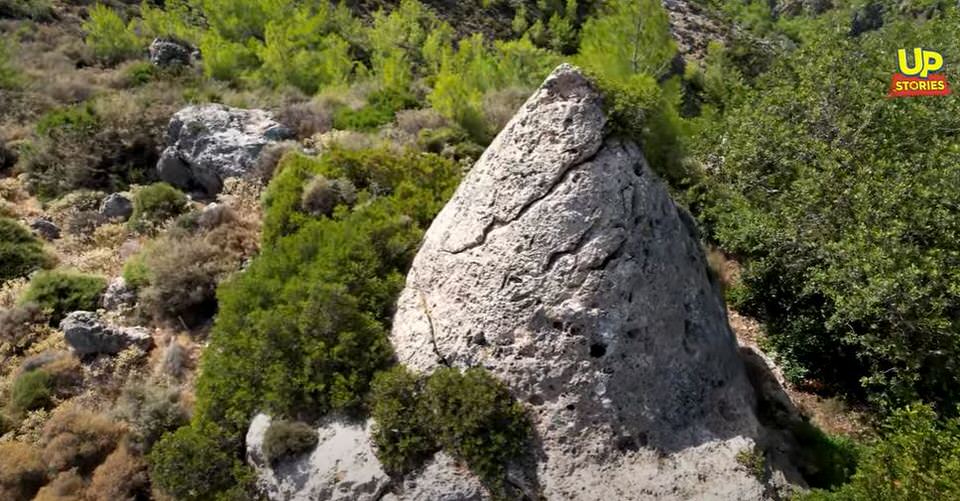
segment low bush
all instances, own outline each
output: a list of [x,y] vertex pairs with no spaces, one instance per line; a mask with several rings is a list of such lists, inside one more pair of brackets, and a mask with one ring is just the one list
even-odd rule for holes
[[81,26],[86,34],[86,45],[92,49],[94,55],[103,62],[112,65],[136,57],[142,53],[145,47],[138,36],[127,25],[117,12],[110,8],[101,4],[97,4],[88,9],[89,19]]
[[301,204],[302,210],[310,215],[331,217],[336,207],[340,205],[349,206],[356,202],[356,188],[348,179],[338,179],[330,180],[322,176],[316,176],[305,186]]
[[185,426],[173,433],[165,435],[154,447],[148,456],[150,477],[154,485],[170,496],[187,501],[196,501],[213,499],[216,494],[243,487],[238,484],[238,479],[243,477],[244,464],[235,456],[237,442],[225,436],[214,424],[205,428],[198,428],[194,426]]
[[72,272],[54,270],[43,271],[34,276],[20,299],[20,304],[37,304],[49,318],[51,325],[57,325],[64,316],[72,311],[83,310],[96,310],[99,299],[106,287],[106,280],[101,277]]
[[11,405],[16,412],[23,412],[48,407],[51,403],[53,392],[53,378],[45,370],[33,370],[20,374],[14,381],[11,390]]
[[54,13],[52,3],[48,0],[0,0],[0,18],[27,19],[38,21],[43,21],[51,19]]
[[14,353],[22,354],[34,343],[35,328],[38,324],[46,323],[46,318],[40,308],[35,304],[31,303],[7,309],[0,309],[0,343],[8,343]]
[[[18,70],[16,69],[11,61],[11,50],[6,41],[0,41],[0,90],[13,90],[17,88],[21,85],[21,77]],[[6,162],[0,161],[0,170],[7,167]],[[0,9],[2,9],[2,0],[0,0]],[[2,146],[0,146],[0,150],[6,149]]]
[[180,400],[180,394],[177,389],[145,383],[133,383],[126,386],[116,403],[114,413],[116,417],[129,424],[131,431],[132,446],[144,454],[149,453],[153,446],[164,434],[187,424],[188,415]]
[[291,128],[299,139],[306,139],[328,131],[333,127],[334,120],[332,107],[326,106],[320,102],[309,101],[290,104],[283,108],[277,115],[276,119],[281,123]]
[[277,419],[272,422],[265,433],[263,445],[264,453],[269,462],[273,462],[305,452],[313,448],[318,443],[318,436],[317,431],[306,423]]
[[128,223],[131,229],[138,231],[146,231],[187,211],[188,199],[181,191],[166,183],[157,183],[144,187],[134,193],[133,202],[133,212]]
[[115,448],[124,431],[122,427],[104,416],[80,408],[75,405],[68,404],[57,409],[44,426],[40,444],[44,445],[43,458],[48,467],[54,471],[65,471],[76,467],[83,475],[92,472]]
[[398,111],[415,107],[418,103],[412,96],[390,92],[381,91],[371,94],[368,98],[368,103],[361,108],[355,110],[349,107],[344,106],[335,111],[333,118],[333,128],[343,130],[354,130],[365,131],[374,130],[393,121]]
[[431,432],[430,424],[422,402],[423,380],[402,366],[398,365],[377,375],[372,384],[369,398],[372,418],[375,424],[372,432],[373,442],[377,450],[377,455],[387,472],[397,475],[414,470],[439,449],[436,438]]
[[32,501],[73,501],[84,498],[85,490],[85,484],[83,479],[76,471],[72,471],[59,472],[53,480],[38,491]]
[[503,492],[506,466],[526,453],[531,430],[530,422],[521,404],[515,401],[504,386],[483,369],[472,368],[462,372],[456,369],[439,368],[427,378],[419,378],[402,367],[396,367],[377,376],[371,391],[372,415],[376,424],[373,435],[379,458],[388,470],[394,473],[404,473],[417,467],[435,451],[441,448],[463,461],[495,492]]
[[44,252],[41,242],[32,235],[30,231],[12,219],[0,217],[0,283],[11,279],[23,277],[34,270],[51,265],[51,258]]
[[857,469],[850,482],[831,492],[817,490],[800,498],[806,501],[891,501],[906,500],[931,501],[960,498],[960,418],[938,420],[938,415],[927,405],[913,405],[894,412],[883,425],[881,437],[865,448]]
[[29,444],[16,441],[0,442],[0,499],[20,500],[25,499],[31,499],[37,491],[46,481],[47,470],[41,456],[40,450]]
[[87,492],[87,499],[94,501],[106,501],[140,499],[150,499],[150,480],[148,474],[146,460],[128,447],[126,443],[121,443],[94,471]]

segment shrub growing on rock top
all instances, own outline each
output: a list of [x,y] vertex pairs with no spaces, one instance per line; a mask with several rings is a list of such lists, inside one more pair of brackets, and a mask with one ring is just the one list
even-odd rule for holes
[[158,225],[187,211],[187,198],[181,191],[166,183],[156,183],[139,189],[134,195],[133,202],[133,212],[129,221],[130,227],[137,231],[144,231],[150,229],[153,225]]
[[30,282],[26,290],[20,300],[20,304],[26,304],[33,303],[39,306],[44,313],[48,315],[51,325],[56,325],[68,313],[79,310],[96,310],[99,299],[106,287],[106,280],[101,277],[72,272],[52,270],[38,273]]
[[436,438],[431,432],[422,401],[423,381],[400,364],[388,370],[379,373],[372,383],[369,399],[374,426],[372,434],[378,457],[388,473],[401,474],[414,470],[439,449]]
[[51,265],[51,258],[44,252],[41,242],[37,239],[24,227],[12,219],[0,217],[0,283],[12,279],[22,277],[37,269]]
[[318,442],[318,436],[317,431],[306,423],[279,419],[272,421],[265,433],[264,437],[263,450],[269,462],[276,462],[283,458],[290,457],[307,451],[313,448]]

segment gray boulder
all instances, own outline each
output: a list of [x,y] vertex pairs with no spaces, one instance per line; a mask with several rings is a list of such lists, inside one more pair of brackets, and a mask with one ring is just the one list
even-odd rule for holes
[[117,277],[108,284],[101,298],[101,306],[108,311],[120,311],[131,308],[135,305],[137,297],[136,292],[133,288],[129,287],[123,277]]
[[107,219],[125,221],[132,215],[133,209],[133,203],[129,197],[121,193],[113,193],[104,198],[99,209],[99,214]]
[[260,489],[270,500],[310,500],[349,501],[379,500],[386,493],[391,481],[381,466],[368,439],[369,425],[339,420],[331,420],[318,428],[318,444],[312,451],[303,455],[282,460],[272,466],[263,452],[264,437],[271,422],[271,417],[261,413],[254,417],[246,436],[247,460],[256,470]]
[[[599,92],[578,70],[565,64],[554,71],[488,148],[427,231],[399,299],[390,337],[399,359],[411,369],[426,373],[442,366],[484,367],[505,383],[517,398],[529,404],[539,446],[534,476],[545,499],[765,499],[777,491],[738,462],[737,455],[763,446],[764,431],[755,414],[755,398],[728,323],[718,284],[711,278],[693,219],[674,203],[635,143],[605,136],[607,121]],[[784,473],[772,471],[769,482],[785,485]]]
[[199,52],[191,44],[172,38],[160,37],[154,39],[149,46],[149,59],[153,65],[162,68],[166,68],[176,66],[189,66],[193,60],[199,58]]
[[30,224],[30,227],[36,234],[49,241],[58,239],[61,235],[61,229],[55,223],[48,219],[43,217],[33,219]]
[[85,311],[76,311],[67,315],[60,323],[60,329],[64,334],[67,343],[78,355],[99,354],[115,354],[133,346],[139,347],[146,351],[153,345],[152,337],[146,329],[141,327],[115,327],[107,325],[100,320],[96,313]]
[[293,137],[292,131],[272,119],[271,113],[259,109],[249,110],[233,108],[218,104],[185,107],[171,118],[166,137],[168,146],[162,154],[157,166],[159,178],[184,190],[199,191],[209,195],[219,193],[225,178],[246,176],[254,169],[256,159],[265,145]]

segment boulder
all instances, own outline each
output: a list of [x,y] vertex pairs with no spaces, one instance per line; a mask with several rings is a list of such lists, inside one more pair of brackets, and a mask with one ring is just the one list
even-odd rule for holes
[[884,8],[881,3],[873,2],[869,3],[855,10],[852,15],[851,24],[849,35],[855,37],[867,32],[879,29],[883,26],[884,20],[883,21]]
[[424,374],[442,366],[486,368],[508,386],[516,398],[528,403],[535,429],[536,483],[545,499],[763,499],[773,495],[795,472],[773,471],[760,481],[736,457],[764,446],[765,431],[756,417],[755,396],[738,353],[719,288],[708,269],[694,220],[673,202],[664,183],[651,170],[636,143],[606,136],[607,122],[600,93],[577,69],[565,64],[554,71],[488,148],[427,231],[398,302],[391,338],[399,361]]
[[271,423],[271,417],[261,413],[254,417],[246,436],[247,459],[257,472],[259,488],[272,500],[307,500],[350,501],[379,500],[386,493],[391,481],[381,466],[368,439],[370,423],[357,423],[345,420],[331,419],[318,428],[318,444],[311,452],[281,460],[272,466],[267,460],[263,451],[264,436]]
[[30,224],[30,227],[36,234],[49,241],[58,239],[61,235],[61,229],[55,223],[48,219],[43,217],[33,219]]
[[246,176],[254,169],[256,159],[266,144],[292,137],[292,131],[275,121],[269,113],[260,109],[248,110],[233,108],[218,104],[186,107],[176,113],[170,121],[166,136],[168,146],[162,154],[157,166],[159,178],[182,189],[212,195],[219,193],[225,178]]
[[131,308],[135,305],[137,297],[136,292],[133,288],[129,287],[123,277],[117,277],[108,284],[101,298],[101,306],[108,311],[120,311]]
[[64,334],[67,343],[78,355],[99,354],[115,354],[133,346],[137,346],[146,351],[152,346],[153,341],[149,332],[144,327],[116,327],[107,325],[100,320],[96,313],[85,311],[76,311],[67,315],[60,323],[60,329]]
[[121,193],[113,193],[104,198],[99,209],[99,214],[106,219],[114,220],[125,221],[133,214],[133,204],[131,199],[127,196]]
[[199,58],[199,52],[187,42],[171,38],[160,37],[154,39],[149,46],[149,59],[153,65],[162,68],[166,68],[174,66],[189,66],[193,60]]

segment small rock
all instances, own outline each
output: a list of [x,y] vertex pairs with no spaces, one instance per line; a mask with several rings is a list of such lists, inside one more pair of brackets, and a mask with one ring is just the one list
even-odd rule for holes
[[135,290],[127,285],[126,280],[122,277],[117,277],[110,282],[102,296],[101,305],[106,311],[118,311],[128,309],[134,306],[137,298]]
[[850,36],[855,37],[863,33],[879,29],[883,26],[883,4],[872,2],[854,11],[851,23]]
[[147,351],[152,345],[153,341],[148,331],[142,327],[117,327],[109,326],[101,322],[96,313],[85,311],[76,311],[67,315],[60,323],[60,328],[64,333],[66,341],[74,351],[80,355],[95,354],[116,354],[132,346],[137,346]]
[[164,151],[157,165],[158,175],[162,180],[187,191],[199,191],[208,195],[214,195],[220,192],[224,179],[247,176],[253,171],[260,152],[269,143],[291,138],[293,134],[291,130],[275,121],[269,112],[257,109],[249,110],[233,108],[218,104],[186,107],[174,115],[170,122],[167,133],[168,146]]
[[153,40],[149,48],[149,55],[151,63],[155,66],[163,68],[174,66],[189,66],[193,59],[199,58],[199,52],[189,44],[185,42],[171,38],[165,38],[161,37]]
[[114,193],[107,196],[103,201],[99,209],[99,214],[107,219],[125,221],[132,215],[133,209],[132,201],[126,196],[120,193]]
[[46,218],[35,218],[30,224],[31,229],[43,238],[51,241],[60,238],[61,234],[60,228],[50,220]]

